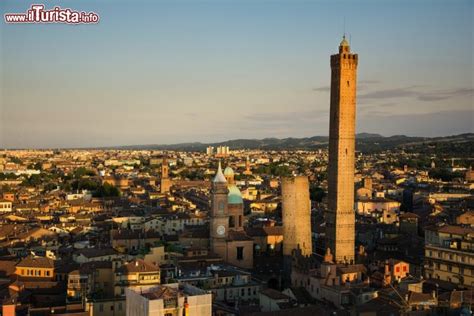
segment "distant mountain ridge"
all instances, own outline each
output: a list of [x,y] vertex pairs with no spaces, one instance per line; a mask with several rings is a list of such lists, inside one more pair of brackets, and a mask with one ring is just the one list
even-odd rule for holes
[[[312,136],[314,137],[292,138],[294,137],[284,138],[240,139],[229,140],[221,142],[209,143],[194,142],[163,145],[156,144],[106,147],[113,149],[119,149],[164,150],[189,151],[204,151],[209,146],[229,146],[231,150],[247,149],[276,150],[318,149],[326,147],[329,140],[329,136]],[[379,134],[367,133],[360,133],[356,135],[356,146],[358,151],[367,152],[372,152],[382,150],[386,150],[402,146],[418,145],[427,142],[474,142],[474,133],[469,133],[457,135],[440,137],[416,137],[401,135],[395,135],[386,137]]]

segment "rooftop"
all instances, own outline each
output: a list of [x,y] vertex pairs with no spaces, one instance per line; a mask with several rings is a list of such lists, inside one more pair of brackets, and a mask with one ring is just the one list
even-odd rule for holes
[[135,260],[130,262],[124,265],[120,268],[119,267],[119,271],[126,274],[130,273],[145,272],[158,272],[159,268],[152,264],[148,263],[141,259],[137,259]]
[[204,295],[208,294],[207,292],[198,288],[188,284],[170,283],[171,284],[153,286],[147,289],[135,289],[131,288],[130,290],[135,292],[149,300],[165,300],[177,298],[184,295],[189,296],[193,296]]
[[17,264],[17,267],[25,267],[44,268],[54,268],[54,260],[45,257],[29,256],[25,258],[21,261],[21,262]]

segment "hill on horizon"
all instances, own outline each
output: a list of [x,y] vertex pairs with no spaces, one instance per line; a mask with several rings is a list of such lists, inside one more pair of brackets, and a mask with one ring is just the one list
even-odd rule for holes
[[[209,143],[194,142],[162,145],[158,144],[118,146],[102,147],[100,149],[155,150],[197,151],[205,151],[208,146],[218,147],[219,146],[229,146],[231,150],[251,149],[270,150],[303,150],[323,148],[327,146],[329,140],[329,136],[311,136],[313,137],[293,138],[295,137],[281,138],[243,139],[236,139],[219,142]],[[395,135],[386,137],[379,134],[369,133],[360,133],[356,135],[356,150],[363,152],[373,152],[391,149],[402,146],[413,146],[428,143],[451,142],[474,143],[474,133],[466,133],[457,135],[438,137],[418,137],[402,135]]]

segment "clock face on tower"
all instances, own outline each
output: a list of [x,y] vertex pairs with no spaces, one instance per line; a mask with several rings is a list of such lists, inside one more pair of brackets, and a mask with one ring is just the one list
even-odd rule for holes
[[225,233],[225,227],[223,225],[219,225],[218,227],[217,225],[217,229],[216,231],[219,236],[223,236]]

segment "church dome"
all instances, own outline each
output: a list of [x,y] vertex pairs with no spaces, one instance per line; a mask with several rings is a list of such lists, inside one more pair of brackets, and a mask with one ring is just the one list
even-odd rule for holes
[[233,184],[228,186],[229,193],[228,194],[228,204],[243,204],[243,199],[240,191],[237,187],[237,186]]

